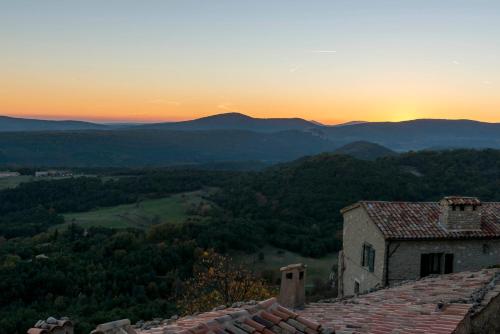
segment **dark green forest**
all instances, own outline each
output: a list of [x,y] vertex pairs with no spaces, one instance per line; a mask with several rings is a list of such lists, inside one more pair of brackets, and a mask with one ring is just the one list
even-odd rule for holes
[[[182,281],[190,277],[194,262],[203,250],[211,248],[222,254],[236,251],[256,252],[266,244],[316,258],[341,248],[340,232],[342,225],[340,208],[360,200],[437,200],[446,195],[477,196],[485,201],[500,200],[500,151],[494,150],[417,151],[367,162],[343,155],[323,154],[272,167],[259,172],[247,172],[182,169],[161,169],[137,170],[134,174],[114,169],[105,172],[122,176],[118,178],[85,177],[27,183],[0,192],[0,331],[22,334],[39,319],[49,316],[68,316],[77,321],[76,333],[88,333],[96,324],[125,317],[133,321],[163,317],[182,312],[176,305],[176,299],[182,292]],[[209,199],[216,204],[206,220],[175,225],[163,222],[143,230],[116,230],[100,228],[83,229],[75,224],[60,232],[56,227],[65,221],[60,213],[82,211],[199,189],[204,186],[218,189]]]

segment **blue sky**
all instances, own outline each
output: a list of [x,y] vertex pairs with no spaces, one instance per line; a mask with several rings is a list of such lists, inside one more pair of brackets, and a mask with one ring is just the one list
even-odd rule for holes
[[238,111],[257,116],[297,116],[331,122],[353,119],[392,120],[427,117],[445,118],[471,118],[500,121],[498,88],[500,71],[500,1],[459,1],[233,1],[73,1],[0,1],[0,38],[3,48],[0,58],[0,112],[13,115],[60,118],[163,120],[189,118],[225,111]]

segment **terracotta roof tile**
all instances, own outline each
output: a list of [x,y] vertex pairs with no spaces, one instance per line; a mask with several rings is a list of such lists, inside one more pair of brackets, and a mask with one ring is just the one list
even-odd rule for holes
[[163,324],[153,328],[147,329],[136,329],[138,334],[178,334],[187,331],[191,334],[266,334],[300,334],[305,332],[300,330],[303,328],[307,334],[329,334],[328,332],[323,333],[322,326],[314,321],[303,318],[296,313],[280,306],[274,297],[255,305],[245,305],[240,308],[229,308],[217,311],[203,313],[196,316],[187,316],[167,325]]
[[261,332],[267,327],[251,319],[248,318],[244,320],[245,324],[246,324],[252,327],[256,330]]
[[60,319],[60,320],[50,317],[46,320],[39,320],[33,328],[28,329],[27,333],[30,334],[64,334],[73,332],[73,324],[70,320],[66,319]]
[[300,315],[313,320],[325,326],[335,328],[337,334],[362,334],[395,333],[424,334],[453,333],[470,313],[477,312],[492,299],[500,294],[500,269],[489,269],[473,273],[469,272],[445,275],[437,277],[430,277],[393,288],[381,290],[354,298],[332,302],[316,303],[309,304],[304,310],[298,311]]
[[481,209],[481,229],[475,230],[453,231],[448,230],[439,224],[439,219],[441,207],[439,203],[435,202],[392,202],[370,201],[362,201],[357,204],[364,208],[386,239],[452,239],[475,238],[500,238],[500,203],[493,202],[483,203]]
[[49,332],[45,329],[37,328],[31,328],[26,332],[29,334],[46,334]]

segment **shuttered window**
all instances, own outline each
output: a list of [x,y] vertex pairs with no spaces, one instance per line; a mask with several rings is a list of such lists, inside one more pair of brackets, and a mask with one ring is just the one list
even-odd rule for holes
[[[454,270],[453,266],[454,262],[454,254],[432,253],[427,254],[421,254],[421,271],[420,276],[423,277],[433,274],[440,274],[444,273],[445,274],[452,273]],[[442,262],[444,258],[444,263]]]
[[363,243],[362,258],[362,265],[363,267],[367,267],[370,272],[374,272],[375,262],[375,249],[370,245],[365,243],[364,245]]

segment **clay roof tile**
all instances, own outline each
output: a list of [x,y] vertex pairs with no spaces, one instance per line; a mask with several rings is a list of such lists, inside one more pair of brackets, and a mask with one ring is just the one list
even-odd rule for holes
[[26,332],[29,334],[48,334],[48,330],[39,328],[31,328]]
[[[374,334],[379,333],[418,333],[423,334],[444,333],[448,334],[455,333],[470,314],[476,314],[493,299],[500,295],[500,273],[500,269],[486,269],[476,272],[466,272],[430,277],[398,286],[351,298],[330,302],[314,303],[308,304],[304,310],[296,311],[300,314],[296,320],[304,324],[309,321],[316,321],[328,328],[335,328],[338,333]],[[477,291],[489,290],[484,296]],[[470,300],[475,300],[475,304],[471,304]],[[305,332],[309,333],[310,327]],[[304,321],[305,316],[308,320]]]

